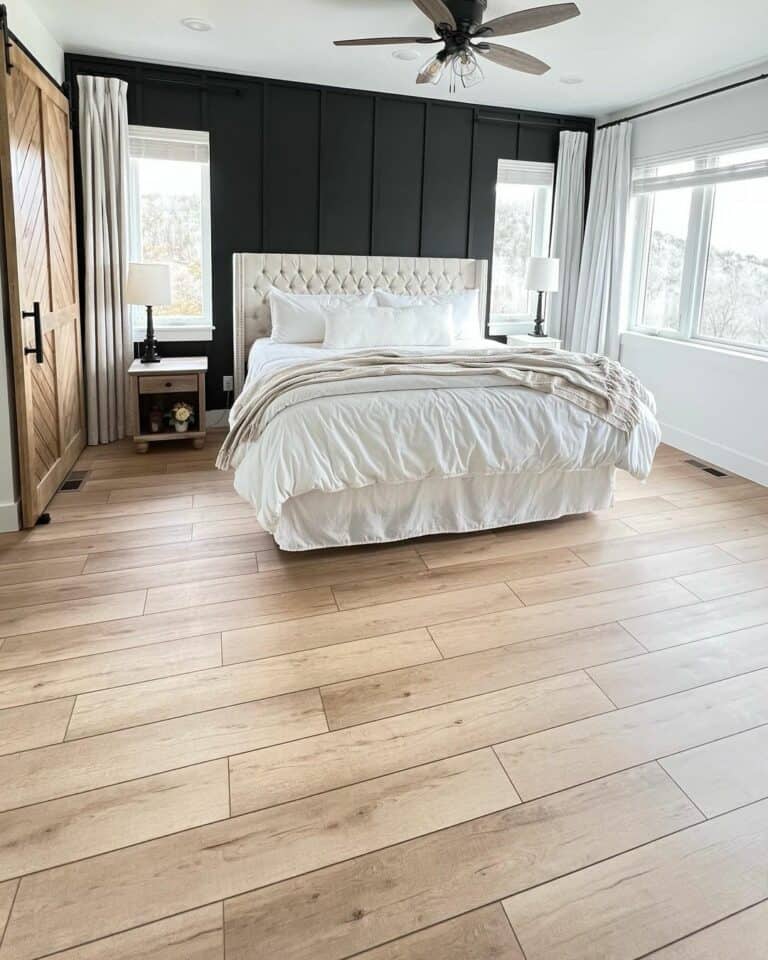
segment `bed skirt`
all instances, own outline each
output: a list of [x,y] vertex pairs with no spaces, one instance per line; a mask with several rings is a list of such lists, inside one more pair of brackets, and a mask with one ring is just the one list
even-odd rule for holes
[[597,469],[565,472],[559,471],[448,478],[435,478],[399,484],[383,484],[331,493],[312,492],[289,499],[283,506],[277,529],[270,531],[281,549],[294,551],[397,541],[427,535],[457,533],[492,529],[605,509],[612,505],[614,468],[610,466]]

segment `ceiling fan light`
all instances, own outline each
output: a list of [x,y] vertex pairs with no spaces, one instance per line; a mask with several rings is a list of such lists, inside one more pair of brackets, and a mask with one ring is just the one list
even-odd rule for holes
[[445,68],[445,60],[436,55],[429,58],[421,68],[417,76],[417,83],[429,83],[436,85],[440,82]]
[[484,80],[484,75],[479,63],[474,53],[471,49],[465,49],[456,55],[452,61],[452,71],[458,82],[465,88],[473,87]]

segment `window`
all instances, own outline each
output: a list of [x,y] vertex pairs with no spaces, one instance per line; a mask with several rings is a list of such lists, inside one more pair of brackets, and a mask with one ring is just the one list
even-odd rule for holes
[[[210,221],[209,138],[207,132],[175,130],[150,127],[129,126],[129,254],[132,261],[171,263],[173,304],[153,309],[155,326],[165,339],[210,340],[212,336]],[[140,307],[132,307],[134,339],[142,339],[145,334],[145,311]]]
[[652,333],[750,349],[768,350],[768,145],[730,147],[675,162],[637,169],[633,173],[633,196],[629,222],[628,265],[628,306],[630,326]]
[[526,290],[524,284],[527,258],[531,256],[547,256],[549,249],[554,169],[554,164],[498,160],[492,270],[491,321],[531,321],[536,313],[536,295]]

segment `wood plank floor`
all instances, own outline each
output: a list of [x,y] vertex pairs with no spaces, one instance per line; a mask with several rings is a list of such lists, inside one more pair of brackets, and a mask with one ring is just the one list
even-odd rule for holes
[[768,945],[768,490],[743,478],[706,474],[675,449],[662,446],[647,484],[618,474],[615,507],[597,514],[481,534],[297,555],[281,553],[212,462],[221,435],[212,434],[203,450],[158,448],[138,457],[127,442],[86,450],[77,467],[88,472],[83,488],[55,496],[49,526],[0,537],[0,960],[585,960],[763,960]]

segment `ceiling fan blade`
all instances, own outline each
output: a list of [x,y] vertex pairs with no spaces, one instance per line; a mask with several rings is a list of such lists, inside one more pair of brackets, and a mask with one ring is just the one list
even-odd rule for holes
[[385,37],[383,38],[372,38],[360,39],[340,40],[334,41],[334,45],[339,46],[381,45],[394,44],[409,44],[413,43],[424,44],[428,44],[441,42],[438,37],[433,38],[419,37]]
[[472,45],[476,52],[487,59],[500,65],[519,71],[536,75],[542,75],[550,70],[550,66],[542,61],[521,51],[500,45],[482,42],[484,43]]
[[476,33],[477,36],[506,36],[530,31],[556,24],[580,15],[580,11],[575,3],[560,3],[552,5],[535,7],[511,13],[482,24]]
[[448,24],[451,28],[455,30],[457,26],[455,19],[450,10],[442,0],[412,0],[415,4],[435,25],[444,24]]

